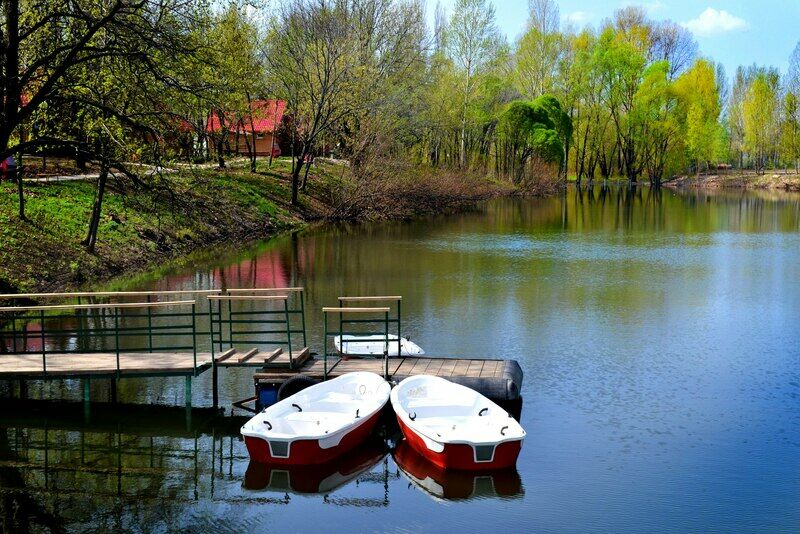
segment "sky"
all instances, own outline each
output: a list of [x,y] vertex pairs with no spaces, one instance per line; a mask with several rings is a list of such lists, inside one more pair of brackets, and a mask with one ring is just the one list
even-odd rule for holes
[[[669,19],[684,25],[692,31],[699,45],[701,55],[725,66],[728,76],[732,76],[738,66],[756,64],[777,67],[783,72],[787,71],[789,57],[800,39],[800,0],[560,0],[555,0],[560,9],[562,24],[572,23],[577,29],[589,25],[596,27],[605,19],[611,17],[616,10],[627,5],[639,5],[645,8],[652,19],[657,20]],[[528,0],[490,0],[495,7],[497,23],[501,31],[512,41],[522,33],[527,19]],[[438,0],[449,13],[456,0]],[[437,0],[428,0],[428,8],[432,16]]]

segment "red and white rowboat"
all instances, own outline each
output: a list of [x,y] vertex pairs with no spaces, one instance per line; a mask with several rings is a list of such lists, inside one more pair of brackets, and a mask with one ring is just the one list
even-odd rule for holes
[[391,401],[403,434],[411,447],[434,464],[444,469],[481,470],[503,469],[514,465],[519,454],[526,433],[516,420],[496,404],[474,390],[439,377],[420,375],[404,379],[391,393]]
[[371,433],[390,394],[390,385],[379,375],[367,372],[353,372],[307,388],[269,407],[249,420],[241,429],[251,459],[257,462],[289,465],[323,464],[337,457],[363,442]]

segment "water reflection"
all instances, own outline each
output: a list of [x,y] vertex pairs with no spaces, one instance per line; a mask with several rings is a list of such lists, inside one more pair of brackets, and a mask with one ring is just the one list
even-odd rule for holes
[[[266,464],[251,461],[246,471],[243,486],[246,490],[264,490],[282,493],[313,494],[329,494],[341,487],[357,479],[361,480],[362,475],[370,471],[385,458],[388,452],[388,447],[383,439],[373,438],[340,458],[322,465],[302,466],[293,466]],[[383,462],[383,471],[388,475],[387,463]],[[388,504],[388,494],[381,504]]]
[[496,497],[509,498],[521,497],[524,493],[522,482],[516,468],[495,471],[477,472],[445,470],[428,461],[411,448],[412,447],[404,440],[397,445],[392,454],[395,461],[401,472],[410,482],[435,498],[447,500],[465,500]]

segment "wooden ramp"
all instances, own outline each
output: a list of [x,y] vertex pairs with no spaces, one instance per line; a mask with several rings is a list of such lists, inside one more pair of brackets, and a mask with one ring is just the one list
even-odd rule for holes
[[[505,368],[505,360],[413,357],[389,357],[388,371],[391,378],[425,374],[449,378],[493,378],[502,379]],[[263,370],[255,375],[256,380],[285,380],[299,374],[304,374],[316,379],[322,379],[324,375],[324,362],[320,359],[312,358],[306,364],[294,371],[290,371],[286,369]],[[368,371],[383,375],[384,363],[383,359],[361,359],[353,358],[347,360],[329,361],[329,377],[334,377],[351,372],[360,371]]]

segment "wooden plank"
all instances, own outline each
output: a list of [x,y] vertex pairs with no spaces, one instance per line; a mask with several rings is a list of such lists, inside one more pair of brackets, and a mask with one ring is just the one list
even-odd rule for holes
[[284,300],[288,300],[288,295],[210,295],[206,298],[210,300],[227,301],[261,301]]
[[[193,353],[120,353],[119,358],[120,374],[181,374],[192,373],[197,369],[203,369],[211,364],[211,355],[207,353],[197,353],[197,368],[194,364],[195,360]],[[80,354],[47,354],[47,376],[57,376],[113,375],[117,370],[117,355],[113,353],[84,353]],[[43,371],[41,354],[0,355],[0,376],[42,375]]]
[[465,376],[470,377],[480,377],[480,374],[483,367],[483,361],[477,360],[473,360],[469,362]]
[[443,359],[441,368],[440,368],[438,376],[445,378],[451,377],[454,370],[456,366],[457,360],[451,359]]
[[323,313],[377,313],[379,312],[384,313],[388,313],[391,309],[388,307],[323,307],[322,309]]
[[403,296],[359,296],[351,297],[341,296],[337,298],[341,302],[364,301],[398,301],[402,300]]
[[297,354],[292,353],[292,360],[294,366],[302,366],[310,357],[310,349],[307,347],[302,348]]
[[220,289],[211,289],[207,290],[177,290],[155,291],[120,291],[98,292],[47,293],[4,294],[0,294],[0,299],[4,300],[21,299],[56,298],[100,297],[150,296],[190,294],[206,294],[221,293]]
[[269,363],[283,353],[283,349],[279,347],[270,353],[267,354],[265,359],[264,361],[265,363]]
[[432,360],[425,373],[435,376],[439,376],[439,373],[444,363],[444,359],[432,359]]
[[460,359],[455,361],[455,367],[451,375],[452,376],[466,376],[467,371],[469,367],[469,360],[462,360]]
[[219,363],[224,361],[228,359],[235,354],[236,354],[237,350],[235,348],[231,348],[221,354],[217,359],[216,357],[216,362]]
[[401,376],[410,376],[410,372],[416,362],[416,358],[412,357],[405,357],[399,366],[395,370],[393,374],[397,374]]
[[238,362],[240,363],[244,363],[251,359],[253,357],[259,352],[259,348],[253,348],[248,351],[238,358]]
[[0,312],[37,311],[68,310],[102,309],[115,308],[153,308],[170,306],[189,305],[193,305],[197,302],[194,300],[187,300],[185,301],[163,301],[151,302],[121,303],[87,304],[54,305],[15,307],[0,307]]
[[418,358],[413,367],[411,371],[411,375],[417,375],[426,374],[427,368],[431,361],[431,358]]
[[225,291],[232,294],[237,293],[270,293],[279,292],[283,293],[296,292],[303,292],[305,288],[301,287],[285,287],[281,288],[230,288]]

